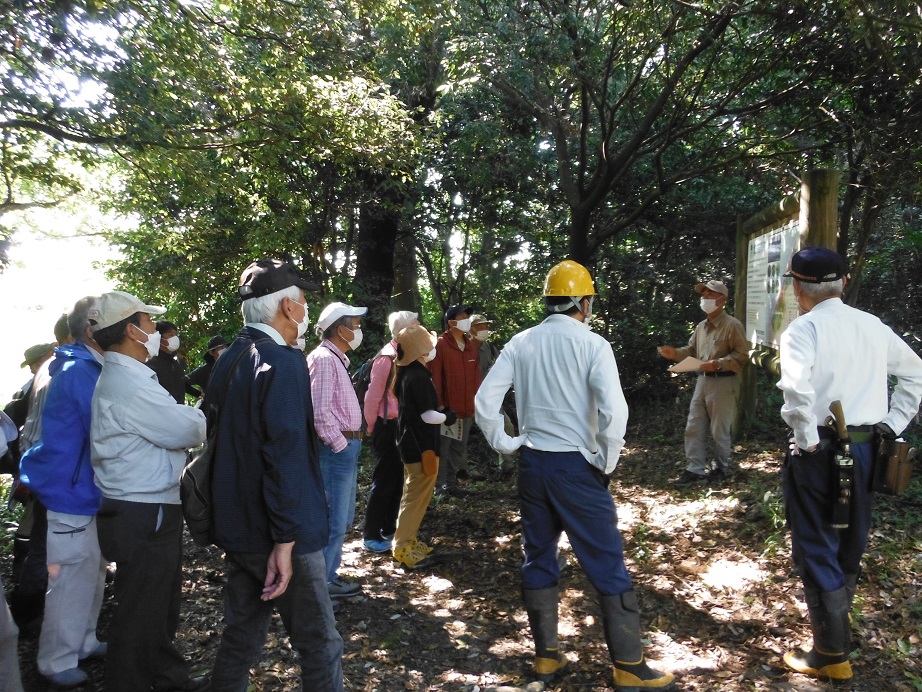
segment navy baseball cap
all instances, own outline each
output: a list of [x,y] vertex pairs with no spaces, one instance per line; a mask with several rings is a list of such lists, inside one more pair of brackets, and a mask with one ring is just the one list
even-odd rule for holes
[[242,273],[238,290],[238,294],[242,301],[267,295],[293,286],[310,291],[319,291],[319,286],[303,277],[292,263],[274,259],[263,259],[251,263]]
[[448,308],[445,313],[444,318],[446,323],[451,320],[455,320],[459,314],[465,313],[470,316],[474,308],[469,305],[455,305]]
[[802,282],[815,284],[834,281],[842,278],[847,273],[845,260],[839,253],[828,248],[816,247],[806,247],[797,252],[792,258],[789,270],[783,277],[795,278]]

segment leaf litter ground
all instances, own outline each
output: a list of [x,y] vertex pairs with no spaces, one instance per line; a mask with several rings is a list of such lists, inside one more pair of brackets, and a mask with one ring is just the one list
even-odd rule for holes
[[[634,432],[611,482],[628,563],[642,607],[642,624],[648,657],[662,668],[676,672],[678,690],[849,690],[869,692],[922,689],[922,598],[922,488],[918,477],[905,498],[880,498],[853,619],[855,679],[844,684],[816,681],[784,670],[780,655],[793,646],[810,642],[800,585],[791,568],[789,540],[780,499],[780,447],[773,443],[747,441],[734,450],[734,478],[720,488],[673,489],[670,483],[683,467],[682,442]],[[531,641],[520,597],[521,537],[514,476],[501,476],[482,440],[473,441],[471,458],[488,479],[465,485],[468,496],[432,502],[420,536],[438,549],[442,561],[427,570],[405,571],[386,557],[361,550],[362,511],[370,473],[370,456],[363,457],[356,527],[347,537],[342,574],[364,584],[364,595],[347,603],[337,618],[345,646],[344,667],[347,690],[477,690],[525,688],[530,682]],[[569,671],[548,690],[613,690],[597,598],[563,537],[561,553],[567,562],[561,581],[560,631],[562,646],[570,660]],[[187,539],[179,646],[192,662],[194,674],[206,674],[214,660],[221,632],[223,564],[219,550],[195,548]],[[263,656],[252,677],[251,690],[298,691],[298,660],[276,615]],[[34,668],[38,639],[23,637],[20,652],[26,690],[48,690]],[[84,664],[92,680],[84,689],[102,689],[103,663]],[[104,640],[112,604],[110,584],[99,625]]]

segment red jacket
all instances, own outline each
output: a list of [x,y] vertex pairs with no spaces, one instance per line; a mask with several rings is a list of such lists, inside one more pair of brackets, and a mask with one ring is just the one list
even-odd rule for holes
[[464,350],[459,349],[454,336],[447,330],[438,339],[436,347],[436,356],[429,364],[440,406],[447,405],[461,418],[474,417],[474,398],[481,381],[481,375],[478,360],[478,351],[479,343],[472,340],[466,340]]

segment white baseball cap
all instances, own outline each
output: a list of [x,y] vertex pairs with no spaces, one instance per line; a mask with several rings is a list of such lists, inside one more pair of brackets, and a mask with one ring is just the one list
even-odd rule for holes
[[95,332],[118,323],[136,313],[146,313],[152,315],[161,315],[166,312],[166,308],[162,306],[152,306],[144,303],[136,297],[123,291],[114,291],[104,294],[95,300],[93,307],[88,312],[88,318],[90,322],[92,331]]
[[335,302],[326,306],[321,313],[318,319],[317,326],[321,332],[325,331],[334,323],[342,317],[360,317],[367,313],[367,307],[354,307],[341,302]]

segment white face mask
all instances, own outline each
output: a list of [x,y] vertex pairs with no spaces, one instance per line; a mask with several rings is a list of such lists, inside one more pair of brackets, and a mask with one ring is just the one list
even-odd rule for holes
[[466,319],[456,321],[455,328],[463,332],[469,332],[471,325],[471,318],[464,318]]
[[296,339],[296,341],[295,348],[300,349],[298,350],[304,351],[306,347],[306,339],[302,337],[300,337]]
[[362,330],[359,326],[357,329],[351,330],[353,334],[353,338],[351,340],[347,340],[350,349],[354,350],[358,348],[361,344],[363,339],[363,334]]
[[180,339],[176,334],[167,339],[167,348],[171,353],[175,353],[179,349],[180,343]]
[[426,363],[430,362],[435,358],[437,353],[436,348],[433,348],[429,353],[424,356],[424,359]]
[[714,312],[717,308],[715,299],[710,299],[702,298],[700,301],[700,307],[705,313],[710,314]]
[[161,337],[158,331],[149,334],[132,323],[132,326],[143,334],[147,338],[143,341],[135,338],[135,341],[145,346],[149,357],[151,358],[159,354]]
[[[308,328],[309,324],[308,308],[306,304],[298,303],[300,305],[304,308],[304,316],[300,322],[296,322],[297,326],[297,337],[300,339],[306,332]],[[296,321],[289,317],[292,322]]]
[[486,341],[493,333],[492,331],[488,330],[483,330],[473,335],[476,339],[482,342]]

